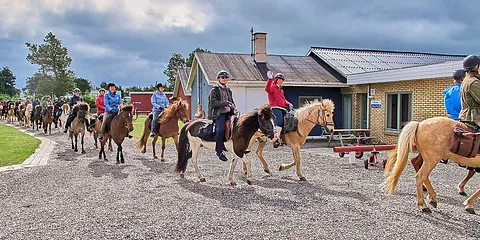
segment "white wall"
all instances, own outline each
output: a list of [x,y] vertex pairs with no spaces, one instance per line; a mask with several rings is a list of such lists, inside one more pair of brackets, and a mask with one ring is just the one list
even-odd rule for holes
[[254,109],[262,106],[268,103],[267,93],[264,91],[264,87],[254,87],[234,86],[230,86],[233,96],[235,102],[237,106],[237,110],[242,114],[253,111]]

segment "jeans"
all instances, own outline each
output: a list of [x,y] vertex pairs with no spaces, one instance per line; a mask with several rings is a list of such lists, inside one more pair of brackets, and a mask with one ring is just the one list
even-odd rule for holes
[[215,137],[216,145],[215,150],[217,154],[219,154],[223,152],[224,141],[225,135],[225,123],[231,115],[230,113],[222,113],[216,118],[215,123],[215,129],[216,133]]
[[159,111],[154,111],[153,114],[153,116],[151,124],[151,132],[154,133],[156,129],[155,130],[156,126],[156,122],[158,121],[159,116],[162,111],[158,110]]
[[279,127],[283,127],[284,123],[284,117],[286,113],[286,112],[280,109],[276,108],[272,108],[272,111],[276,118],[275,123],[275,125]]

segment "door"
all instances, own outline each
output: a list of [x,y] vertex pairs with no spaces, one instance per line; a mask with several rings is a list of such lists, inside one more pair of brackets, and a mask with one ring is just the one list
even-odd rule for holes
[[343,116],[342,123],[342,127],[345,129],[352,129],[352,95],[350,94],[344,94],[346,95],[342,95]]
[[367,94],[365,93],[361,93],[363,94],[359,94],[360,102],[360,128],[365,129],[367,128],[367,106],[368,108]]

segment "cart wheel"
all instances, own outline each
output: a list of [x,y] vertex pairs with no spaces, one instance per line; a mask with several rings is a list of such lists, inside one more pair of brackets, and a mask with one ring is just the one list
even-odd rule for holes
[[344,152],[340,152],[339,155],[339,156],[343,158],[345,155],[345,153]]
[[387,160],[383,160],[383,165],[382,163],[384,170],[387,163]]
[[369,161],[369,159],[365,159],[364,161],[364,165],[365,169],[368,169]]
[[362,158],[364,153],[362,152],[356,152],[355,156],[357,159],[361,159]]

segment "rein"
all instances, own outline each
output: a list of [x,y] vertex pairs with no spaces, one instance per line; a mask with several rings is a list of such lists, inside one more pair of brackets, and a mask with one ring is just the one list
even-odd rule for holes
[[[306,120],[316,125],[320,126],[326,130],[327,132],[328,130],[327,126],[334,126],[334,123],[332,122],[327,122],[326,116],[325,114],[325,110],[323,109],[318,108],[317,111],[317,115],[316,122],[313,121],[308,118],[306,118]],[[321,124],[319,119],[320,117],[321,115],[324,123],[324,125]]]

